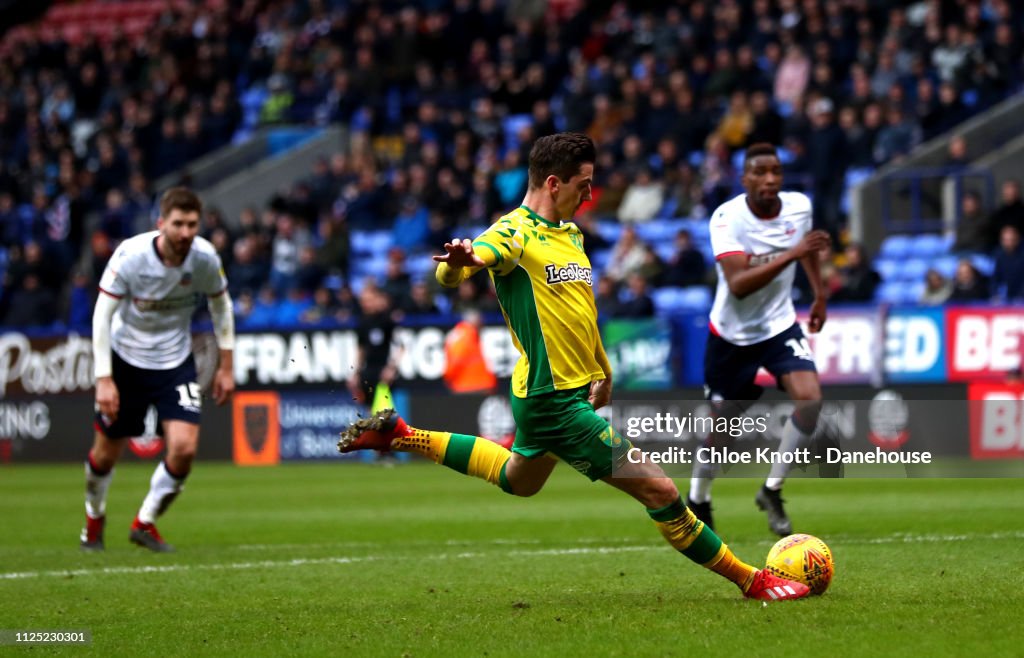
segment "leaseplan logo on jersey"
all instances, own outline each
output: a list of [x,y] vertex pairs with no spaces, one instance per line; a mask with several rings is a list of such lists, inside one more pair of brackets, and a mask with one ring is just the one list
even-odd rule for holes
[[575,281],[583,281],[588,285],[592,285],[592,269],[588,267],[583,267],[576,263],[569,263],[564,267],[559,267],[553,264],[545,265],[546,279],[546,283],[550,285],[558,284]]

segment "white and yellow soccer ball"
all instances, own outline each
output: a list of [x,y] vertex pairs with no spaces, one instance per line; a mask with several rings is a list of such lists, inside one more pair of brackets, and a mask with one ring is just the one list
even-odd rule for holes
[[792,534],[778,541],[769,552],[766,563],[766,569],[773,575],[806,584],[814,594],[820,595],[826,591],[834,575],[835,567],[831,550],[820,538],[806,534]]

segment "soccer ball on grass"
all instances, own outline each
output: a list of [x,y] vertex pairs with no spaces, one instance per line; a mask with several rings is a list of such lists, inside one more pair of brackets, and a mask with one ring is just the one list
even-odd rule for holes
[[811,589],[812,593],[820,595],[826,591],[834,574],[834,564],[831,550],[822,540],[814,536],[805,534],[793,534],[780,540],[771,548],[766,561],[766,569],[774,575],[805,584]]

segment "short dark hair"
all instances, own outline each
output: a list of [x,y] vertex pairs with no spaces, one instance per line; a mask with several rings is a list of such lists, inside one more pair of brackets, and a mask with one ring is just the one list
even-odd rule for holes
[[590,137],[582,133],[560,133],[539,138],[534,144],[529,155],[529,188],[540,188],[549,175],[554,175],[561,181],[567,181],[578,173],[584,163],[594,163],[596,159],[596,147]]
[[185,212],[196,212],[201,214],[202,210],[202,203],[198,196],[186,187],[179,186],[170,188],[163,193],[160,202],[160,216],[165,218],[175,209]]
[[748,166],[754,158],[761,156],[769,155],[778,158],[778,153],[776,147],[770,143],[766,142],[759,142],[751,145],[747,148],[744,154],[744,169]]

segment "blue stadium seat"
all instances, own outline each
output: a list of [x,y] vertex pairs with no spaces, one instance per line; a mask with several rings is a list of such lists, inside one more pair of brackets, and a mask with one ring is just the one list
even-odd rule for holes
[[991,276],[994,270],[994,262],[991,256],[980,254],[974,254],[970,259],[975,268],[982,274],[987,277]]
[[655,252],[662,261],[667,263],[673,259],[676,253],[675,245],[673,241],[660,241],[652,245]]
[[919,302],[923,294],[926,287],[926,282],[922,280],[915,283],[909,283],[904,286],[904,303],[909,304],[915,304]]
[[694,244],[705,243],[710,241],[710,225],[708,220],[704,219],[690,219],[684,221],[679,228],[690,231]]
[[902,262],[899,272],[899,279],[909,284],[923,281],[926,272],[929,268],[930,264],[927,260],[916,258],[912,258]]
[[690,286],[682,289],[681,300],[684,309],[697,311],[705,311],[711,307],[712,301],[711,291],[706,286]]
[[691,286],[687,287],[665,287],[656,289],[650,294],[658,312],[669,314],[679,312],[705,312],[711,307],[712,297],[709,289],[704,286]]
[[931,258],[936,257],[946,252],[946,247],[944,238],[940,235],[936,234],[926,234],[922,235],[914,236],[911,240],[910,256],[920,258]]
[[875,301],[880,303],[895,304],[902,304],[905,287],[903,283],[898,281],[891,281],[889,282],[884,282],[876,289],[875,296]]
[[353,255],[369,254],[372,250],[371,241],[371,233],[367,231],[357,230],[352,230],[350,237],[350,247]]
[[886,238],[882,243],[879,255],[887,258],[900,259],[904,258],[908,255],[911,248],[911,240],[910,236],[902,235],[894,235]]
[[900,275],[900,271],[902,264],[900,261],[883,258],[874,262],[874,268],[884,281],[894,281],[898,279]]
[[874,172],[874,168],[852,168],[846,171],[844,179],[844,191],[841,198],[840,205],[841,210],[846,214],[850,214],[850,199],[853,189],[859,184],[871,176]]
[[533,121],[532,115],[528,114],[513,114],[505,117],[502,121],[502,125],[506,149],[518,148],[519,143],[518,135],[522,128],[527,127],[532,125]]
[[955,274],[959,259],[954,256],[942,256],[932,261],[931,266],[946,278],[952,278]]
[[596,232],[604,239],[612,243],[618,241],[622,231],[622,224],[610,221],[601,221],[596,223]]
[[673,240],[680,227],[680,223],[676,220],[662,220],[655,219],[636,224],[636,232],[638,237],[645,242],[652,245],[662,241],[669,241]]
[[660,313],[671,313],[677,310],[679,305],[679,301],[683,289],[678,287],[662,287],[652,291],[651,296],[656,309]]
[[588,255],[590,261],[593,269],[599,273],[605,271],[612,256],[612,249],[604,249],[602,250],[598,250]]
[[406,271],[413,280],[425,277],[434,272],[437,264],[432,259],[432,255],[428,254],[409,257],[406,262]]

